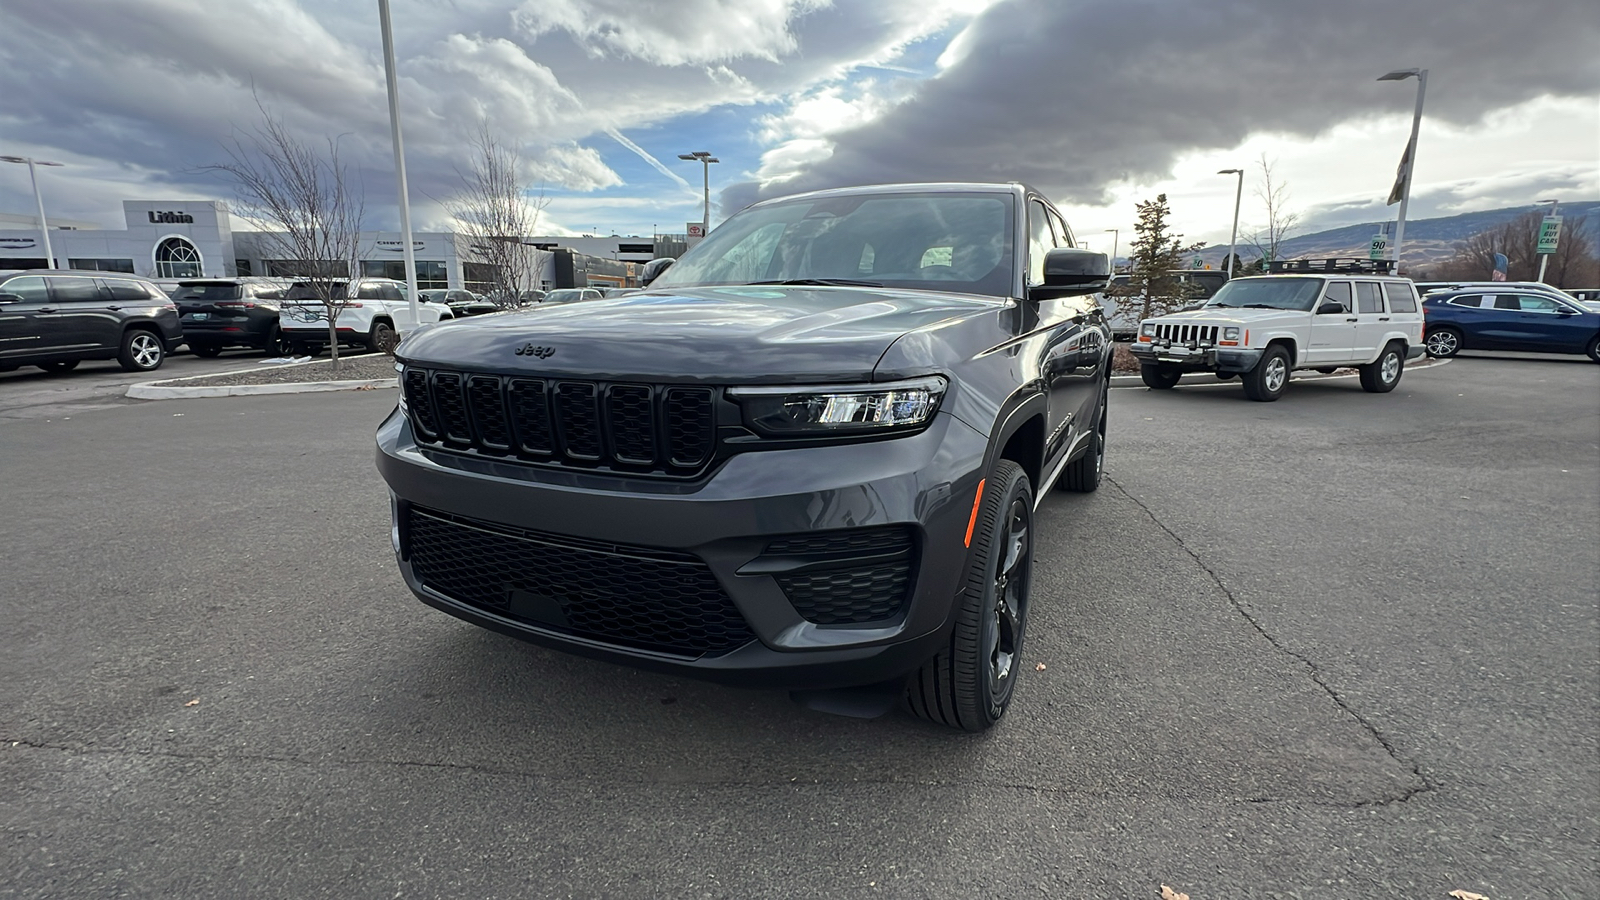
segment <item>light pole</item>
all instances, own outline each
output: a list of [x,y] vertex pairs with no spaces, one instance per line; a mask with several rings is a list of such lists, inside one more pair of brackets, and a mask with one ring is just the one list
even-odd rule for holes
[[1113,249],[1110,258],[1110,269],[1112,274],[1115,274],[1115,262],[1120,235],[1119,229],[1107,229],[1103,230],[1113,234]]
[[410,307],[411,325],[413,329],[420,326],[420,315],[415,256],[411,226],[406,173],[398,105],[398,91],[394,48],[388,0],[378,0],[386,74],[389,113],[395,162],[403,254]]
[[[1545,276],[1547,263],[1551,254],[1540,254],[1540,266],[1537,281],[1543,284]],[[1558,211],[1558,200],[1552,199],[1551,200],[1539,201],[1539,203],[1547,203],[1551,204],[1552,208],[1549,216],[1554,217]]]
[[1234,271],[1234,263],[1236,248],[1237,229],[1242,193],[1242,178],[1245,170],[1235,168],[1219,170],[1217,174],[1237,174],[1236,199],[1232,227],[1230,234],[1230,241],[1227,271],[1228,279],[1232,279]]
[[709,164],[721,162],[707,151],[697,151],[687,154],[679,154],[678,159],[692,161],[697,160],[703,163],[704,187],[704,202],[702,226],[702,238],[709,229]]
[[[1409,140],[1402,161],[1396,187],[1400,193],[1398,199],[1399,207],[1395,237],[1392,247],[1393,257],[1395,261],[1395,274],[1399,273],[1403,238],[1413,174],[1428,71],[1427,69],[1412,68],[1392,71],[1380,77],[1378,81],[1398,81],[1415,76],[1418,81],[1414,115]],[[1392,189],[1389,203],[1394,203],[1396,199]]]
[[17,156],[0,156],[1,161],[28,165],[32,185],[36,200],[37,214],[45,257],[45,268],[55,268],[53,254],[41,195],[34,166],[62,167],[62,163]]

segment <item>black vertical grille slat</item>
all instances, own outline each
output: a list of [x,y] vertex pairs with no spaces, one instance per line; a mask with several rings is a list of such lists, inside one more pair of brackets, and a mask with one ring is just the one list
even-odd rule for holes
[[664,414],[669,460],[672,465],[689,468],[701,465],[710,457],[715,434],[714,413],[711,390],[699,388],[668,388],[664,400]]
[[438,436],[438,426],[432,399],[429,392],[428,372],[422,369],[408,368],[405,373],[403,384],[404,393],[411,416],[420,438],[427,440],[436,440]]
[[615,457],[619,462],[637,465],[649,465],[655,462],[655,426],[653,412],[653,391],[648,385],[612,385],[607,394],[607,420],[611,433]]
[[509,413],[515,432],[519,452],[539,457],[547,457],[554,453],[554,443],[550,421],[548,400],[545,381],[533,379],[512,379],[508,385],[507,392]]
[[467,398],[478,441],[484,448],[501,452],[511,450],[511,435],[501,388],[501,378],[491,375],[472,375],[467,377],[466,388]]
[[444,438],[451,443],[470,445],[473,439],[462,392],[462,376],[458,373],[436,371],[433,375],[433,393],[436,410]]
[[579,460],[596,461],[601,458],[601,442],[598,412],[596,408],[596,387],[593,383],[573,382],[558,382],[555,388],[555,406],[561,439],[567,456]]
[[417,443],[458,452],[475,452],[530,464],[684,478],[699,475],[717,454],[716,388],[568,380],[443,370],[404,365],[400,381]]

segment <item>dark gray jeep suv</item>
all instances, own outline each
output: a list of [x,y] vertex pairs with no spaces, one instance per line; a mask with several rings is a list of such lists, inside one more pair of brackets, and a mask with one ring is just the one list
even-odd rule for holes
[[0,273],[0,371],[12,371],[23,365],[35,365],[51,373],[69,372],[84,360],[116,359],[127,372],[153,371],[161,366],[166,356],[185,341],[175,305],[155,283],[132,275],[79,270],[28,270]]
[[811,706],[847,711],[901,695],[915,714],[956,727],[981,731],[1003,715],[1017,679],[1029,605],[1035,505],[1050,486],[1092,492],[1101,478],[1111,342],[1096,297],[1109,278],[1106,256],[1079,250],[1057,210],[1023,184],[938,184],[850,188],[760,202],[728,220],[642,292],[579,304],[551,305],[414,332],[397,350],[403,390],[400,406],[378,429],[377,464],[392,493],[394,546],[405,581],[426,604],[485,627],[569,652],[746,686],[791,689]]

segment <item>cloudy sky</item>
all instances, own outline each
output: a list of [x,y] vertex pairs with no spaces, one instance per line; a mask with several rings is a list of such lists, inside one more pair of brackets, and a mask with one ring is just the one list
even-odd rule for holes
[[[448,227],[437,201],[450,197],[480,121],[524,153],[531,182],[544,185],[548,233],[680,231],[700,214],[701,169],[676,155],[704,148],[723,160],[711,168],[714,221],[757,198],[841,184],[937,180],[1026,180],[1046,191],[1095,249],[1110,249],[1105,229],[1120,228],[1125,249],[1137,201],[1167,192],[1179,227],[1195,239],[1227,240],[1234,185],[1216,169],[1246,166],[1243,230],[1263,219],[1254,194],[1264,153],[1311,229],[1386,217],[1383,205],[1409,127],[1416,82],[1378,83],[1375,77],[1397,67],[1431,69],[1411,217],[1600,196],[1600,20],[1589,0],[1248,0],[416,0],[392,0],[408,158],[418,229]],[[258,101],[306,139],[337,138],[364,181],[370,227],[397,227],[376,1],[365,0],[0,0],[0,152],[66,162],[43,173],[48,213],[117,227],[122,199],[230,198],[231,187],[201,168],[223,158],[222,141],[259,121]],[[25,168],[0,165],[0,212],[28,214],[33,206]]]

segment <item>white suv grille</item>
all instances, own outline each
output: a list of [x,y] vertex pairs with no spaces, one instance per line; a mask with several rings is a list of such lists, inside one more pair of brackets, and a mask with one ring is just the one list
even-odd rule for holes
[[1160,340],[1166,340],[1178,344],[1217,344],[1218,326],[1212,325],[1174,324],[1157,323],[1155,337]]

